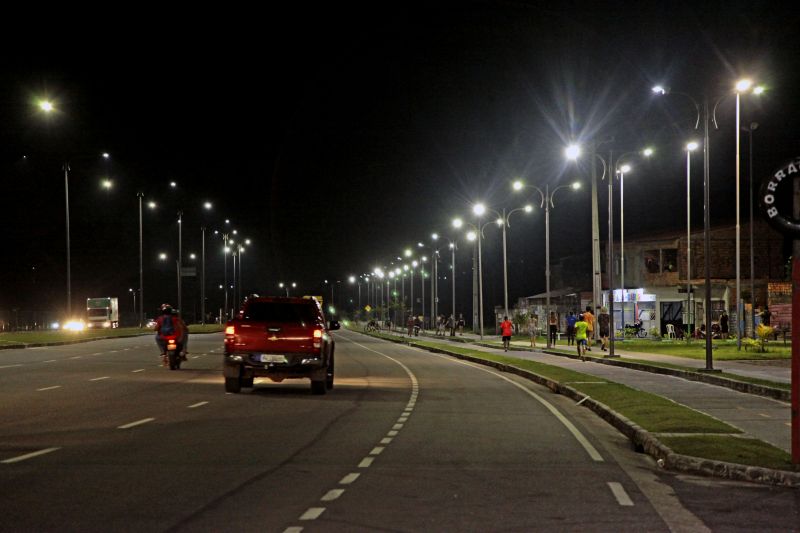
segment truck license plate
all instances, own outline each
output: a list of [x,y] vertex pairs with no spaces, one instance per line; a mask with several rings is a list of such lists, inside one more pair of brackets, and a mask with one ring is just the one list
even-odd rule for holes
[[261,354],[260,358],[261,362],[268,363],[285,363],[288,361],[284,355],[276,354]]

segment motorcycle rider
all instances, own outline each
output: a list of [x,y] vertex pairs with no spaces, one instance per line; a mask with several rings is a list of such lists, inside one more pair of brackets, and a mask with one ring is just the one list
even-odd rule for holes
[[163,365],[167,364],[166,344],[168,336],[175,336],[179,354],[183,349],[182,344],[183,338],[183,334],[181,326],[181,320],[173,315],[173,310],[170,304],[164,303],[161,307],[161,314],[157,319],[154,328],[156,332],[156,342],[160,349]]

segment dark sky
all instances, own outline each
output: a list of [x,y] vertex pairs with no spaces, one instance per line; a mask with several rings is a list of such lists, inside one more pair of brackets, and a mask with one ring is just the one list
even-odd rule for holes
[[[231,7],[213,11],[148,10],[102,14],[54,13],[45,22],[25,13],[3,39],[0,104],[0,166],[3,188],[0,213],[7,237],[0,272],[0,321],[14,308],[56,314],[66,298],[63,160],[71,159],[70,196],[74,306],[88,296],[119,295],[131,307],[128,288],[138,286],[138,190],[159,202],[158,212],[145,214],[145,283],[147,309],[175,298],[174,265],[156,260],[160,250],[175,256],[177,246],[176,211],[184,210],[184,254],[200,251],[200,225],[219,229],[225,217],[254,242],[244,259],[245,289],[272,293],[278,281],[297,281],[303,292],[320,292],[323,279],[342,280],[393,260],[403,249],[436,231],[448,234],[451,217],[468,213],[471,202],[482,200],[496,209],[520,207],[524,201],[509,192],[513,178],[551,187],[582,177],[584,192],[560,191],[551,215],[553,259],[590,249],[588,166],[567,165],[560,154],[568,141],[614,138],[617,152],[654,144],[658,156],[626,177],[626,238],[650,231],[684,227],[685,157],[680,147],[692,133],[695,116],[692,104],[676,96],[654,100],[649,87],[660,82],[699,98],[725,95],[743,73],[760,80],[769,90],[758,100],[744,99],[742,123],[757,121],[755,170],[759,177],[798,154],[798,14],[769,2],[586,3],[480,2],[438,7],[282,7],[251,11]],[[516,215],[508,235],[511,299],[544,289],[544,215],[538,210],[527,220]],[[721,100],[711,141],[713,224],[731,222],[734,198],[734,98]],[[487,306],[502,301],[500,231],[488,227],[484,251]],[[209,238],[207,260],[210,307],[217,305],[222,274],[221,242]],[[59,113],[44,118],[32,105],[39,94],[54,99]],[[692,197],[702,202],[701,157],[696,157]],[[470,265],[465,245],[459,254],[458,271],[466,283]],[[606,238],[606,195],[600,190],[601,236]],[[115,183],[111,191],[100,190],[98,181],[109,174]],[[186,302],[196,302],[197,285],[188,280]],[[214,202],[214,213],[203,215],[198,207],[204,199]],[[90,156],[103,151],[113,154],[109,166]],[[692,217],[701,223],[702,203],[696,203]],[[170,191],[168,180],[179,182],[179,191]]]

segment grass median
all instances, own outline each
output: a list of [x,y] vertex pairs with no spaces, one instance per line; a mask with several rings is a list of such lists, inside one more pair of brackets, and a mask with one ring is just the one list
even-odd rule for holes
[[[76,332],[60,330],[42,331],[23,331],[0,333],[0,345],[18,345],[37,344],[58,343],[87,340],[110,337],[117,337],[137,335],[154,334],[153,330],[145,328],[118,328],[114,329],[95,329]],[[189,325],[190,334],[201,333],[209,333],[222,331],[223,326],[216,324],[208,324],[204,325]]]
[[[415,345],[516,367],[571,387],[610,408],[656,436],[676,453],[702,458],[761,467],[794,470],[790,455],[784,451],[760,440],[742,437],[740,430],[715,418],[660,396],[639,390],[592,375],[556,366],[499,354],[495,354],[447,343],[415,339],[408,339]],[[377,337],[397,341],[399,337],[389,334],[371,334]]]

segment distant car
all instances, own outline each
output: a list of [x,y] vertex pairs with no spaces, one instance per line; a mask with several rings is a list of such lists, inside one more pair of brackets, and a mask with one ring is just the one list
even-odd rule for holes
[[247,299],[241,312],[226,325],[224,343],[224,363],[225,391],[238,394],[242,387],[252,387],[255,377],[266,377],[276,382],[286,379],[307,378],[311,381],[312,394],[325,394],[326,390],[333,388],[334,380],[334,355],[335,341],[329,331],[339,329],[339,323],[334,320],[327,324],[319,302],[313,298],[285,297],[257,297]]
[[156,320],[152,319],[148,319],[148,320],[146,323],[146,328],[151,329],[155,328],[156,324]]

